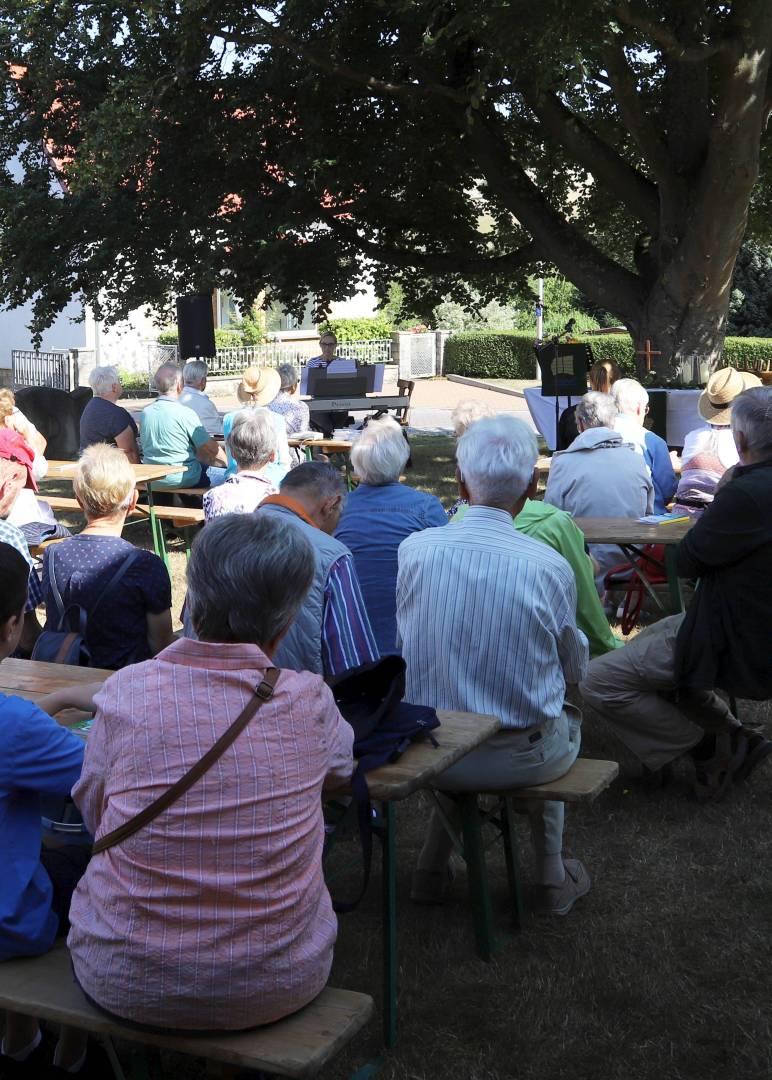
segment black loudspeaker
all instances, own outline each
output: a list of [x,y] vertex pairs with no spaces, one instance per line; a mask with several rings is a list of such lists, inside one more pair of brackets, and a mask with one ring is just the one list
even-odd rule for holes
[[190,293],[178,297],[176,301],[178,332],[178,345],[180,361],[184,361],[192,357],[214,357],[216,353],[212,295],[205,293]]
[[658,435],[667,443],[667,391],[663,389],[649,389],[649,408],[645,423],[646,428]]

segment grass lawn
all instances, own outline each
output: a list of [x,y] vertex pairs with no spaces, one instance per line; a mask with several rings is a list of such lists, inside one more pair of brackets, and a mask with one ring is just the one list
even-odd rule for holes
[[[410,877],[428,820],[429,800],[420,794],[398,804],[399,1043],[378,1075],[386,1080],[696,1080],[719,1077],[761,1080],[772,1075],[772,1041],[770,1037],[772,882],[768,853],[772,816],[769,764],[717,806],[698,806],[690,796],[686,766],[669,789],[648,794],[639,784],[637,767],[598,716],[585,709],[583,742],[589,756],[617,759],[622,776],[592,807],[567,811],[566,854],[583,858],[593,879],[593,889],[568,917],[539,920],[529,917],[518,935],[511,934],[502,849],[492,847],[488,856],[501,950],[490,965],[476,959],[464,870],[458,872],[449,901],[441,908],[419,908],[408,901]],[[380,1003],[381,981],[380,869],[376,858],[369,893],[357,911],[341,918],[332,985],[368,992]],[[436,493],[447,506],[454,497],[452,441],[444,437],[413,438],[414,466],[408,482]],[[379,1052],[380,1015],[324,1075],[324,1080],[340,1080]],[[771,727],[769,703],[740,704],[742,719]],[[170,1057],[164,1075],[179,1078],[202,1075],[196,1062]],[[184,555],[173,554],[176,611],[181,601]],[[525,819],[520,828],[523,867],[527,875],[532,861]]]

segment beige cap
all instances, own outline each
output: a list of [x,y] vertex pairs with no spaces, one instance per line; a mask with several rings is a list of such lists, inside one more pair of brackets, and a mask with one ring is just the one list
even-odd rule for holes
[[241,382],[237,388],[237,395],[242,402],[249,398],[251,403],[263,406],[273,401],[279,392],[281,385],[281,379],[276,369],[251,366],[243,372]]
[[727,426],[730,422],[732,401],[741,393],[752,386],[760,385],[759,377],[747,372],[740,372],[730,366],[718,370],[712,374],[698,401],[698,411],[702,418],[711,424],[718,426]]

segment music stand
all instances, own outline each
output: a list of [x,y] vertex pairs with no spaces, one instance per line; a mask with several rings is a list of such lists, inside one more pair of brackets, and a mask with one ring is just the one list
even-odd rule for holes
[[587,373],[593,362],[592,347],[584,343],[563,343],[557,337],[535,349],[542,380],[541,396],[555,396],[555,427],[557,437],[560,414],[559,398],[562,394],[568,397],[568,407],[571,407],[571,396],[583,397],[587,390]]

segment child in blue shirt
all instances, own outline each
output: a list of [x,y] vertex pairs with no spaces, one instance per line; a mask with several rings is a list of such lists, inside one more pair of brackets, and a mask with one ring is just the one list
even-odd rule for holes
[[[60,725],[49,714],[70,707],[93,711],[93,696],[99,685],[84,684],[38,699],[38,703],[16,696],[0,695],[0,843],[0,961],[14,957],[42,954],[51,948],[58,933],[66,929],[70,898],[89,856],[86,848],[73,845],[50,851],[41,848],[41,794],[67,796],[80,775],[85,747],[81,739]],[[30,569],[26,559],[12,546],[0,542],[0,662],[15,650],[22,632]],[[26,1061],[41,1041],[37,1020],[8,1013],[1,1053],[18,1061]]]

